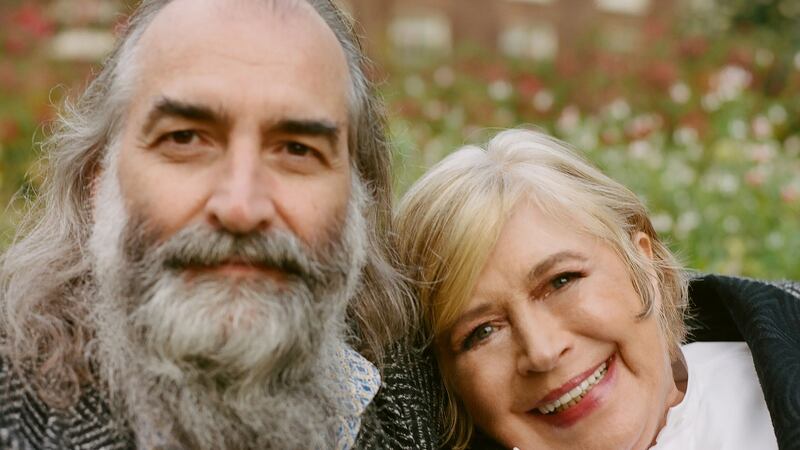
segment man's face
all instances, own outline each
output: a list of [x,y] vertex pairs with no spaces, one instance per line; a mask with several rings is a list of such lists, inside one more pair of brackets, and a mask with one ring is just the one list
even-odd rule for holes
[[[333,33],[307,4],[301,2],[287,12],[249,2],[236,2],[237,9],[209,0],[177,0],[162,11],[144,34],[138,51],[130,106],[123,128],[118,165],[120,188],[128,210],[164,234],[156,237],[163,241],[188,226],[203,224],[238,235],[267,230],[287,230],[312,247],[325,243],[344,218],[350,187],[350,165],[347,139],[349,78],[344,54]],[[234,260],[212,267],[188,268],[186,276],[211,272],[227,277],[269,277],[279,281],[285,276],[280,270],[246,265]]]
[[332,32],[307,4],[266,7],[255,2],[206,0],[175,0],[159,13],[142,38],[134,60],[131,100],[121,133],[95,186],[94,225],[89,243],[97,294],[91,310],[97,327],[98,360],[110,390],[127,398],[131,423],[167,424],[191,448],[281,448],[322,447],[336,427],[341,404],[334,396],[342,375],[334,358],[346,342],[345,313],[365,260],[366,239],[363,209],[366,195],[358,176],[351,174],[347,140],[349,79],[344,55]]

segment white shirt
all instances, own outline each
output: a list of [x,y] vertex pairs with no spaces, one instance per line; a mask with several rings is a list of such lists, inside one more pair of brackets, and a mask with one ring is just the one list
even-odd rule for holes
[[682,350],[686,360],[689,374],[686,393],[682,401],[669,410],[665,426],[660,432],[652,449],[663,450],[706,450],[710,449],[733,450],[777,450],[778,446],[771,421],[755,370],[749,349],[744,342],[699,342],[683,346]]

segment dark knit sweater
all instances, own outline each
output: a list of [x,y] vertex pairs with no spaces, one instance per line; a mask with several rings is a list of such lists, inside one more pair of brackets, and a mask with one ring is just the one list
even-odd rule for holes
[[[790,282],[769,284],[753,280],[709,275],[695,280],[691,284],[692,340],[705,341],[744,340],[750,347],[781,450],[800,450],[800,284]],[[57,411],[49,408],[27,389],[23,381],[11,372],[7,362],[0,359],[0,449],[60,449],[93,450],[130,449],[134,447],[131,431],[114,425],[108,408],[97,391],[87,390],[76,406],[66,411]],[[356,447],[367,449],[435,449],[442,431],[438,416],[438,407],[442,401],[436,367],[430,355],[396,351],[389,358],[383,374],[383,386],[365,413]]]

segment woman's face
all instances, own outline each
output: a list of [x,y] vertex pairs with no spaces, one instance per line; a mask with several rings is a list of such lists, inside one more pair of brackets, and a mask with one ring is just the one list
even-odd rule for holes
[[[654,315],[638,320],[642,306],[623,261],[609,245],[544,216],[536,207],[522,202],[505,225],[498,242],[482,270],[473,292],[457,323],[437,341],[437,352],[444,374],[480,429],[503,445],[528,450],[542,448],[585,449],[642,449],[651,445],[670,406],[680,401],[682,395],[673,381],[667,346]],[[634,237],[638,250],[651,257],[649,237],[641,233]]]

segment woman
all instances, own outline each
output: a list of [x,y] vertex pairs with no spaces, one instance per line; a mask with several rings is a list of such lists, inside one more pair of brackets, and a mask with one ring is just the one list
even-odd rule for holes
[[445,417],[449,448],[598,448],[611,449],[676,448],[777,449],[775,434],[747,345],[743,343],[697,343],[681,348],[686,335],[687,278],[653,229],[644,206],[631,191],[607,177],[557,141],[535,132],[516,130],[501,133],[489,142],[486,151],[470,146],[455,152],[428,172],[405,195],[397,212],[399,252],[414,279],[426,330],[432,342],[446,394]]

